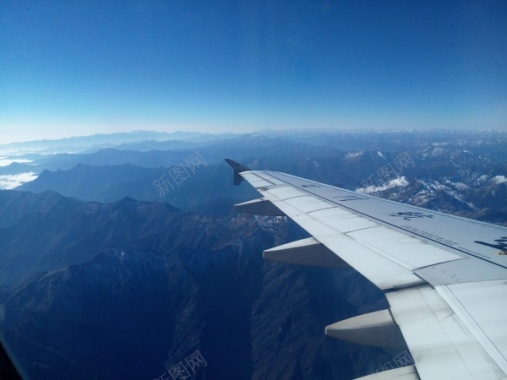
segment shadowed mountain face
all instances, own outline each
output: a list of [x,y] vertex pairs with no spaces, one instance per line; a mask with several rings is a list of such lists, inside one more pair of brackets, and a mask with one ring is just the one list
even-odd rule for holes
[[[86,203],[69,199],[52,192],[39,194],[39,203],[30,201],[34,195],[27,193],[20,193],[28,202],[17,198],[21,195],[15,192],[3,192],[6,198],[15,198],[15,206],[9,205],[8,199],[4,199],[6,207],[1,208],[9,215],[20,215],[17,219],[0,230],[0,243],[2,247],[0,271],[1,286],[9,286],[17,283],[31,274],[40,271],[51,271],[66,265],[86,262],[103,250],[117,246],[128,246],[135,249],[150,250],[160,250],[162,244],[170,242],[172,249],[178,249],[184,236],[191,234],[198,235],[200,226],[193,223],[193,219],[198,220],[197,216],[190,217],[184,221],[182,214],[169,204],[138,202],[128,198],[114,204]],[[173,234],[168,234],[162,241],[154,239],[168,231],[167,226],[172,226]]]
[[[27,183],[18,189],[36,192],[51,190],[63,195],[86,201],[115,202],[127,197],[145,201],[166,202],[179,208],[209,215],[218,216],[230,215],[234,203],[254,198],[258,192],[246,184],[238,187],[232,185],[230,168],[223,165],[219,166],[215,165],[198,169],[179,183],[175,183],[168,173],[168,168],[151,169],[139,167],[127,164],[118,166],[98,166],[78,165],[67,171],[43,171],[36,181]],[[163,193],[158,190],[154,183],[163,177],[165,181],[170,181]]]
[[[112,204],[86,203],[62,197],[52,192],[37,194],[3,191],[1,195],[0,214],[17,214],[0,228],[3,290],[0,294],[2,335],[30,379],[156,378],[198,350],[208,363],[193,375],[200,379],[287,378],[347,378],[373,370],[391,357],[382,351],[349,345],[324,337],[324,325],[356,314],[362,309],[382,307],[382,297],[376,289],[364,284],[364,279],[347,271],[296,267],[266,262],[261,257],[262,250],[303,236],[301,231],[282,218],[264,218],[234,214],[227,218],[217,219],[182,212],[164,203],[150,203],[126,199]],[[362,364],[352,363],[352,357],[364,357]],[[354,293],[362,288],[361,297]]]
[[[501,224],[507,223],[505,216],[507,209],[507,167],[505,161],[487,158],[489,144],[482,147],[472,146],[474,152],[452,145],[436,145],[421,142],[413,151],[402,150],[399,146],[392,152],[368,151],[343,152],[330,155],[326,151],[321,154],[307,155],[290,151],[257,159],[248,159],[243,163],[254,169],[277,170],[352,190],[361,189],[378,196],[458,215]],[[176,207],[206,215],[217,216],[229,215],[233,204],[254,198],[257,194],[248,184],[235,187],[230,182],[230,168],[224,164],[205,165],[187,175],[181,182],[176,183],[170,176],[170,169],[150,169],[131,165],[111,166],[95,166],[79,165],[67,171],[43,172],[39,178],[20,187],[20,189],[37,192],[52,190],[68,196],[87,201],[95,200],[103,202],[118,201],[126,196],[141,200],[168,202]],[[153,183],[164,177],[170,184],[162,194]],[[280,145],[268,139],[269,146],[278,147],[283,151],[284,144]]]
[[[47,159],[45,168],[66,170],[44,171],[37,180],[23,186],[26,191],[0,191],[0,333],[30,379],[141,379],[170,378],[168,371],[182,364],[194,379],[348,379],[371,373],[387,365],[395,353],[338,342],[323,335],[326,324],[387,306],[381,293],[353,271],[306,268],[267,262],[261,258],[262,250],[307,236],[286,218],[259,217],[232,213],[232,204],[253,198],[258,194],[245,183],[233,188],[230,168],[215,162],[226,152],[253,169],[277,170],[335,185],[430,208],[502,224],[507,222],[507,183],[503,140],[493,138],[461,140],[445,133],[441,135],[338,136],[295,135],[282,139],[256,135],[195,146],[207,163],[161,196],[152,183],[195,151],[132,151],[108,149],[78,157],[64,155]],[[197,351],[203,359],[197,368],[190,368],[186,360]],[[148,150],[152,143],[142,143],[143,150]]]

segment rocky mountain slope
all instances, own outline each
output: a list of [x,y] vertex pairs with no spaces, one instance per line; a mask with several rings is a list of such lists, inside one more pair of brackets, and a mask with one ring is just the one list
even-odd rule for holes
[[54,193],[31,194],[4,190],[1,194],[0,216],[15,212],[18,216],[3,224],[0,231],[3,290],[0,294],[2,336],[30,379],[65,379],[156,378],[198,350],[208,364],[194,375],[199,379],[278,378],[307,378],[340,379],[366,373],[388,361],[392,353],[351,345],[325,337],[322,331],[325,325],[369,309],[382,307],[382,296],[359,276],[347,271],[304,268],[266,262],[261,257],[261,250],[302,236],[302,232],[283,218],[265,218],[235,214],[219,219],[182,212],[164,203],[151,203],[126,199],[112,204],[86,203],[62,197]]

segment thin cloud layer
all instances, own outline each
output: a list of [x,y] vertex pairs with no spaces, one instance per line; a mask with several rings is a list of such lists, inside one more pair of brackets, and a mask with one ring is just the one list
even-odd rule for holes
[[19,186],[24,183],[29,182],[34,180],[38,177],[36,173],[32,172],[23,173],[14,175],[0,175],[0,190],[8,190],[13,189]]

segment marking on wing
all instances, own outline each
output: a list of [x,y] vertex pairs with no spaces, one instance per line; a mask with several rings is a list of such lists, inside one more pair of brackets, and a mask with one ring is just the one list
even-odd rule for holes
[[403,219],[409,221],[413,219],[424,218],[433,218],[433,215],[429,214],[424,214],[420,212],[399,212],[395,213],[389,215],[395,217],[403,217]]
[[319,188],[322,186],[314,184],[310,184],[306,185],[305,184],[300,186],[303,188],[309,188],[313,187],[315,188]]
[[358,196],[333,196],[334,199],[335,197],[338,201],[342,202],[358,200],[366,200],[369,198]]
[[498,254],[499,255],[506,255],[507,253],[507,236],[503,236],[503,237],[493,240],[496,244],[484,242],[482,241],[474,241],[474,243],[475,243],[490,247],[501,250]]

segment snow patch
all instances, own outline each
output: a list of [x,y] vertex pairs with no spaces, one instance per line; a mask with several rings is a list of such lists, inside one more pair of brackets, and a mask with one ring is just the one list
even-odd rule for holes
[[367,194],[374,193],[391,189],[397,187],[404,187],[409,185],[409,183],[406,178],[407,177],[403,176],[392,180],[388,182],[382,186],[369,186],[362,188],[360,188],[356,189],[356,192]]
[[361,151],[359,152],[348,152],[345,156],[344,158],[348,160],[351,160],[361,156],[364,153]]
[[457,190],[462,192],[468,189],[468,185],[462,182],[453,182],[447,179],[445,180],[445,184],[449,186],[449,187],[453,187]]
[[455,188],[460,191],[464,191],[468,189],[468,187],[465,183],[461,182],[457,182],[455,183],[454,184]]
[[495,185],[498,185],[502,183],[506,183],[507,181],[507,177],[506,177],[502,175],[498,175],[494,177],[492,179]]
[[488,178],[488,176],[486,175],[482,175],[475,180],[475,181],[477,184],[481,184],[485,182]]

